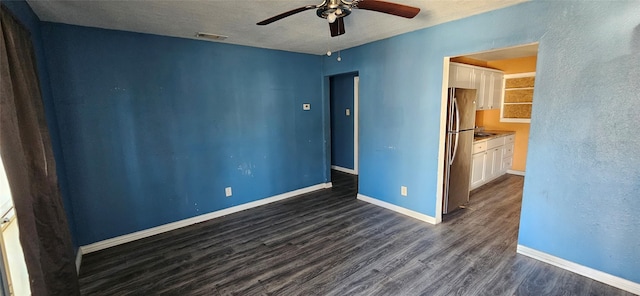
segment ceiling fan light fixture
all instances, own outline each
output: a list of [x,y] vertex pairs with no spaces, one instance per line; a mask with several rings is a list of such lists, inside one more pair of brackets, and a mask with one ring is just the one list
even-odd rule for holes
[[324,0],[319,5],[308,5],[282,13],[257,23],[257,25],[266,25],[279,20],[307,10],[315,9],[318,17],[327,19],[330,28],[331,38],[345,34],[345,23],[343,18],[351,14],[353,8],[378,12],[408,18],[413,18],[420,12],[420,8],[379,0]]
[[332,12],[327,15],[327,19],[329,23],[334,23],[337,17],[335,12]]

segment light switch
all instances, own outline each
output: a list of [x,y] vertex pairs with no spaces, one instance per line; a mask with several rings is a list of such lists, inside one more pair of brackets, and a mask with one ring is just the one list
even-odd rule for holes
[[304,103],[303,106],[303,110],[310,110],[310,104],[308,103]]
[[350,116],[350,109],[346,108],[348,109],[345,110],[346,116]]

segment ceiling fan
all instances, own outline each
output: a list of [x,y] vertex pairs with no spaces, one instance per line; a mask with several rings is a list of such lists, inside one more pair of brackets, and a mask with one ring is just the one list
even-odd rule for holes
[[354,0],[350,1],[342,0],[323,0],[322,4],[314,5],[309,5],[288,11],[262,21],[257,23],[257,25],[266,25],[284,18],[307,10],[316,9],[316,14],[320,17],[328,20],[331,34],[332,37],[338,36],[345,33],[344,21],[343,18],[351,13],[353,8],[375,11],[407,18],[413,18],[419,13],[420,9],[415,7],[388,2],[375,0]]

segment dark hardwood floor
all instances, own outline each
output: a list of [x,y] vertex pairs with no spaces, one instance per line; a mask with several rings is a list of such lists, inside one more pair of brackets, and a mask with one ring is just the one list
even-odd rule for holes
[[505,176],[472,192],[471,202],[467,208],[446,216],[442,224],[434,226],[355,199],[357,187],[355,177],[334,171],[333,188],[319,191],[241,212],[83,256],[80,278],[83,295],[632,295],[623,291],[516,253],[517,236],[523,180],[520,176]]

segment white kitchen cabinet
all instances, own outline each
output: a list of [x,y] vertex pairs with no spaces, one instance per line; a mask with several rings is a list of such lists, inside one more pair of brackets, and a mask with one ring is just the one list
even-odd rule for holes
[[503,78],[503,73],[497,70],[451,62],[449,69],[449,87],[454,87],[476,89],[477,91],[476,110],[499,109],[502,100]]
[[499,147],[493,149],[492,153],[488,152],[488,156],[492,154],[493,157],[492,160],[492,164],[491,177],[494,178],[498,177],[502,175],[503,150],[503,147]]
[[512,143],[508,144],[505,144],[503,150],[503,158],[508,157],[513,155],[514,144]]
[[484,171],[485,182],[493,179],[499,175],[499,171],[501,168],[501,147],[499,148],[494,148],[486,150],[486,155]]
[[455,87],[471,89],[475,89],[475,83],[474,70],[473,68],[463,64],[454,63],[450,63],[449,74],[449,87]]
[[509,135],[503,138],[505,143],[502,149],[502,160],[500,166],[501,166],[501,170],[500,174],[504,174],[505,173],[512,168],[514,148],[515,148],[515,135]]
[[484,174],[485,168],[484,168],[486,156],[486,151],[484,152],[480,152],[472,155],[472,164],[471,169],[470,188],[472,189],[478,187],[484,183]]
[[502,173],[500,174],[504,174],[505,173],[512,168],[513,158],[512,156],[504,158],[503,157],[502,166]]
[[506,171],[511,169],[513,160],[514,138],[513,134],[506,135],[483,141],[474,142],[472,158],[470,185],[470,190],[474,189],[489,182],[498,177],[506,173]]
[[476,70],[479,75],[475,76],[480,79],[477,84],[478,88],[476,110],[481,110],[490,109],[488,102],[491,99],[490,96],[491,83],[492,81],[490,72],[481,70]]
[[501,107],[503,93],[504,85],[503,74],[494,72],[491,76],[492,82],[492,87],[491,91],[492,103],[490,109],[500,109]]

